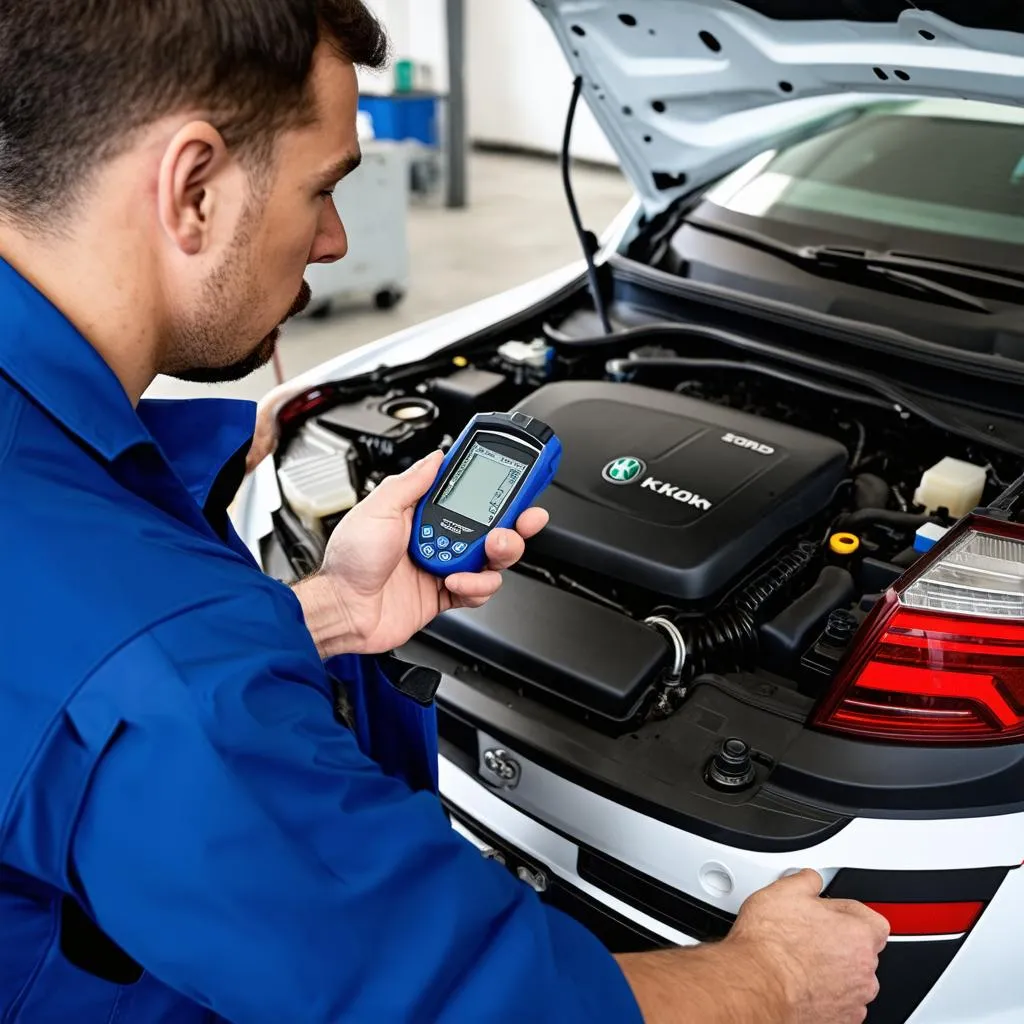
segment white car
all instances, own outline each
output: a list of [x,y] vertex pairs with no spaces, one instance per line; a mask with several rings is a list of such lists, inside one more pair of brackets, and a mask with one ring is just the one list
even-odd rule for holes
[[235,520],[267,572],[289,580],[315,566],[330,529],[382,477],[456,435],[474,412],[518,408],[552,425],[566,452],[545,499],[552,522],[484,610],[445,614],[401,654],[440,673],[441,791],[456,829],[622,952],[724,936],[744,898],[791,868],[816,867],[829,892],[871,903],[893,923],[871,1022],[1024,1022],[1024,986],[1016,972],[1024,941],[1024,524],[1024,347],[1024,12],[1016,0],[622,0],[537,0],[635,188],[635,199],[579,265],[338,358],[299,380],[304,393],[281,409],[282,447],[246,483]]

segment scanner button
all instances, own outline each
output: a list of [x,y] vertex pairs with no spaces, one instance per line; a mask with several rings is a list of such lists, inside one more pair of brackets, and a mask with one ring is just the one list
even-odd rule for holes
[[466,542],[458,541],[452,545],[452,550],[454,554],[458,555],[463,553],[467,548]]
[[421,546],[421,552],[424,557],[428,559],[433,558],[436,552],[434,546],[429,544]]
[[438,556],[439,561],[446,563],[451,561],[453,557],[451,551],[441,551]]
[[429,539],[433,538],[434,534],[434,527],[431,525],[423,525],[421,528],[421,537],[424,539]]
[[436,542],[439,549],[445,549],[449,547],[450,541],[449,537],[443,536],[439,536]]

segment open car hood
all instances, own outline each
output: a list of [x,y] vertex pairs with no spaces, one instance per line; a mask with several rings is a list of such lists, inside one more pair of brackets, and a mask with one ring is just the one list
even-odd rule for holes
[[717,178],[755,154],[866,101],[925,96],[959,98],[1024,105],[1024,2],[1020,0],[573,0],[533,0],[552,26],[574,74],[583,77],[585,96],[648,213],[659,212],[680,195]]

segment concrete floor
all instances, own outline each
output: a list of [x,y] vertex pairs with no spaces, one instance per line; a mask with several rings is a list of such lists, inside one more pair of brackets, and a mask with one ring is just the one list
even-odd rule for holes
[[[565,202],[557,164],[546,160],[473,153],[470,162],[470,206],[457,212],[436,204],[411,204],[409,217],[410,285],[406,298],[391,311],[377,311],[368,301],[336,310],[326,320],[301,320],[290,325],[282,338],[279,350],[286,377],[300,373],[339,353],[530,280],[578,258],[579,248]],[[625,205],[631,190],[617,169],[587,168],[574,171],[574,184],[584,224],[599,233]],[[276,383],[270,366],[239,382],[215,386],[188,384],[160,378],[148,394],[155,396],[226,395],[256,399]]]

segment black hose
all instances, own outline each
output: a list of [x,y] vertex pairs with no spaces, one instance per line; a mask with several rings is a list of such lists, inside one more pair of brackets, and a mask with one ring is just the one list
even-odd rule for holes
[[688,627],[680,627],[686,646],[686,660],[684,664],[684,674],[690,679],[711,671],[737,671],[753,663],[757,652],[757,634],[753,617],[747,612],[738,608],[728,608],[719,611]]
[[817,546],[810,542],[803,542],[793,551],[780,556],[771,568],[762,573],[742,589],[736,604],[754,617],[764,611],[771,611],[774,600],[787,595],[792,585],[811,565],[817,554]]
[[722,370],[744,373],[755,373],[783,381],[838,399],[844,399],[892,412],[899,411],[895,403],[870,395],[818,381],[764,364],[720,359],[674,356],[652,356],[635,355],[628,358],[610,360],[606,365],[606,372],[611,376],[618,376],[629,370],[649,368],[679,368],[713,370]]
[[857,476],[854,481],[854,502],[857,509],[873,509],[884,508],[890,496],[890,487],[889,483],[877,475],[865,473]]
[[708,672],[737,671],[754,665],[758,651],[758,624],[770,616],[778,603],[785,600],[818,558],[818,547],[810,542],[803,542],[796,549],[781,556],[766,570],[745,586],[727,606],[697,620],[681,612],[673,620],[683,635],[687,648],[685,674],[687,680]]
[[940,522],[939,517],[929,514],[921,514],[878,508],[862,508],[839,517],[836,525],[838,529],[853,533],[870,526],[877,525],[886,526],[902,530],[915,530],[927,523]]

